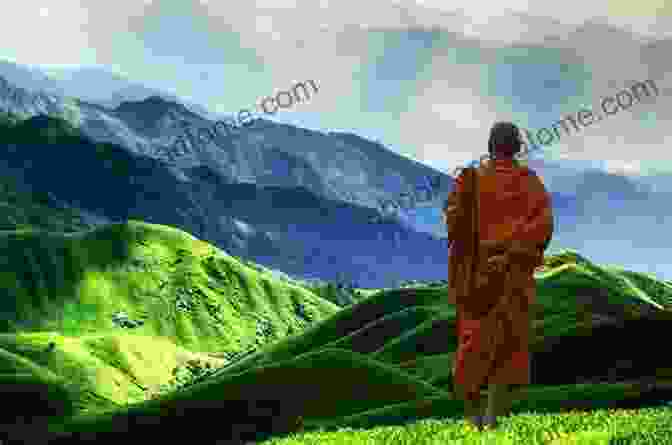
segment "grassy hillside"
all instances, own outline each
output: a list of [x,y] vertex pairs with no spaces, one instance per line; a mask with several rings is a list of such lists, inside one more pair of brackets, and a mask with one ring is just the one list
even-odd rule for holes
[[[8,371],[37,376],[42,374],[66,379],[64,388],[75,401],[76,411],[111,407],[144,400],[161,385],[171,381],[173,369],[192,359],[223,367],[228,361],[226,357],[299,332],[311,324],[336,312],[338,308],[305,290],[249,268],[210,245],[176,229],[131,221],[73,234],[38,231],[9,231],[0,233],[0,287],[2,294],[0,301],[0,365]],[[114,317],[121,312],[127,314],[130,325]]]
[[[415,289],[398,289],[374,293],[361,302],[333,313],[296,336],[278,338],[231,366],[225,367],[197,384],[154,400],[141,401],[100,414],[79,411],[69,418],[51,416],[50,433],[57,443],[79,443],[94,434],[99,437],[160,433],[187,440],[196,433],[203,444],[240,437],[284,445],[323,443],[436,443],[435,439],[474,441],[476,437],[461,420],[462,403],[451,396],[449,370],[456,345],[454,308],[446,303],[446,288],[423,287]],[[672,401],[672,358],[665,354],[653,354],[644,346],[654,338],[664,338],[672,321],[669,287],[645,275],[596,266],[572,251],[548,258],[537,276],[538,296],[533,347],[533,383],[514,404],[514,417],[505,419],[501,432],[491,433],[493,443],[557,443],[617,443],[663,443],[672,433],[672,409],[660,406],[665,400]],[[188,346],[180,337],[167,335],[175,345]],[[211,415],[223,416],[215,427]],[[98,355],[110,348],[97,345]],[[653,408],[627,411],[648,404]],[[133,355],[126,349],[123,358]],[[117,369],[130,367],[116,363]]]
[[[21,184],[14,176],[2,174],[0,178],[0,231],[13,230],[42,230],[58,232],[74,232],[93,228],[82,220],[82,216],[78,211],[61,205],[57,207],[48,194],[32,191],[30,184]],[[47,143],[57,135],[67,142],[68,137],[72,138],[78,132],[63,120],[43,117],[24,120],[9,112],[0,112],[0,133],[2,145],[0,149],[9,150],[9,144],[13,144],[14,149],[24,142],[35,141],[41,141]]]
[[[407,362],[429,356],[453,353],[457,342],[454,337],[455,321],[454,306],[447,305],[446,288],[424,288],[402,289],[376,293],[360,303],[342,310],[329,319],[306,331],[302,336],[272,345],[266,349],[239,362],[226,372],[239,372],[252,366],[284,359],[327,346],[346,346],[355,352],[370,353],[375,357],[393,363]],[[605,318],[621,326],[625,323],[636,323],[641,320],[666,322],[669,318],[671,291],[650,295],[643,291],[627,278],[630,273],[607,270],[594,265],[574,252],[569,251],[547,259],[547,264],[558,263],[537,273],[536,341],[532,349],[543,351],[546,344],[552,344],[562,337],[577,338],[592,332],[592,328]],[[653,287],[657,281],[642,274],[639,278]]]
[[82,220],[82,215],[76,210],[65,207],[58,208],[54,206],[48,195],[32,191],[27,187],[19,185],[12,177],[1,175],[0,180],[0,231],[23,230],[43,230],[57,232],[74,232],[93,228]]
[[[468,437],[460,420],[462,403],[452,398],[450,368],[456,345],[454,307],[447,304],[446,287],[421,287],[372,292],[360,302],[342,309],[308,291],[305,287],[276,279],[272,274],[248,266],[177,229],[131,221],[73,234],[32,231],[3,232],[0,242],[3,327],[0,336],[0,385],[11,400],[32,401],[35,410],[17,411],[0,418],[6,435],[47,434],[58,443],[77,443],[92,434],[152,434],[154,427],[177,437],[196,431],[206,442],[240,436],[262,440],[305,429],[306,440],[286,437],[287,443],[311,443],[309,437],[321,438],[347,427],[376,431],[427,418],[441,419],[451,437]],[[670,286],[643,274],[596,266],[572,251],[548,258],[537,274],[538,304],[534,324],[533,384],[513,411],[539,423],[546,415],[565,416],[568,410],[598,411],[626,408],[647,398],[649,404],[672,398],[672,358],[637,347],[667,334],[672,318]],[[149,400],[149,395],[172,378],[176,368],[195,359],[221,369],[196,384]],[[257,348],[255,352],[229,365],[228,354]],[[229,413],[215,429],[206,413]],[[17,425],[16,416],[28,423],[42,427],[25,428]],[[127,314],[126,325],[113,317],[121,311]],[[607,434],[626,434],[626,424]],[[511,418],[519,433],[526,429]],[[375,433],[362,432],[361,441]],[[420,421],[417,428],[430,428]]]

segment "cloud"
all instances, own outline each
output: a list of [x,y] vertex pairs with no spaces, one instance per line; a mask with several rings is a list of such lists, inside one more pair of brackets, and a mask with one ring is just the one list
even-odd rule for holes
[[[666,146],[669,146],[670,136],[664,131],[669,125],[669,114],[672,109],[672,94],[660,95],[634,104],[629,108],[581,129],[580,133],[573,134],[550,149],[572,159],[585,159],[602,160],[609,169],[616,169],[628,174],[645,174],[654,164],[659,168],[667,164],[668,171],[672,170],[672,164],[668,160]],[[618,88],[602,97],[613,96],[622,90]],[[595,110],[599,109],[599,97],[591,108]],[[656,81],[662,93],[664,84]],[[669,84],[671,79],[662,80]]]
[[[124,0],[91,3],[80,0],[62,0],[53,8],[35,0],[24,0],[3,13],[6,22],[0,29],[0,38],[12,44],[3,55],[22,64],[103,64],[132,79],[171,82],[179,96],[204,103],[219,112],[235,112],[300,81],[315,79],[321,90],[307,102],[283,111],[281,118],[292,119],[292,113],[311,113],[323,128],[380,129],[384,142],[411,157],[448,170],[485,152],[488,128],[497,120],[510,120],[532,127],[550,124],[564,113],[575,113],[582,103],[591,104],[634,81],[655,77],[666,92],[672,88],[672,14],[672,3],[643,0],[634,5],[604,0],[581,3],[581,7],[570,7],[563,2],[516,0],[503,5],[487,0],[448,2],[441,0],[410,1],[368,0],[276,0],[239,2],[234,9],[224,2],[167,2]],[[672,94],[662,95],[655,102],[642,104],[593,126],[547,149],[551,159],[562,154],[578,159],[601,159],[646,168],[645,159],[664,159],[665,131],[672,116]],[[503,91],[502,71],[510,64],[514,78],[532,72],[515,90]],[[235,52],[248,51],[265,71],[261,74],[253,71],[252,62],[240,61]],[[219,83],[219,74],[240,73],[241,83]],[[570,68],[556,79],[542,79],[563,63]],[[563,83],[567,78],[577,86],[554,94],[554,83]],[[411,73],[398,78],[393,76],[404,67]],[[16,38],[29,32],[44,38]],[[190,44],[175,45],[175,35]],[[413,42],[404,53],[404,43]],[[402,60],[397,66],[390,59]]]
[[[44,6],[45,2],[36,0],[25,0],[14,4],[9,8],[3,11],[3,24],[0,28],[0,40],[12,43],[3,47],[0,56],[26,64],[35,64],[48,63],[57,64],[78,63],[90,53],[86,45],[88,34],[85,28],[88,23],[88,14],[78,1],[67,0],[59,1],[58,5],[53,7]],[[89,59],[89,64],[94,61]]]
[[622,175],[626,176],[639,174],[642,170],[642,166],[640,161],[627,161],[609,160],[605,160],[604,163],[604,170],[608,172],[613,174]]

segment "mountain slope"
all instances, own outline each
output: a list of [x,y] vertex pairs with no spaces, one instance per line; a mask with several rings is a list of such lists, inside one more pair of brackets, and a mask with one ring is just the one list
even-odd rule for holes
[[[436,170],[402,157],[379,144],[374,144],[360,138],[337,134],[326,134],[260,119],[254,125],[240,128],[231,134],[220,134],[213,142],[196,135],[197,128],[213,128],[215,121],[193,112],[180,103],[160,94],[123,100],[113,110],[93,103],[12,85],[3,78],[0,70],[0,108],[27,117],[42,113],[76,122],[82,132],[95,141],[116,143],[135,154],[144,154],[173,163],[180,169],[202,164],[230,180],[253,182],[262,185],[305,187],[322,197],[339,199],[374,208],[379,207],[378,198],[397,200],[400,191],[412,190],[416,185],[425,184],[425,177],[440,174]],[[188,137],[186,154],[180,155],[170,148],[184,123],[191,127],[195,137]],[[439,193],[446,190],[452,179],[442,174]],[[138,118],[143,122],[138,126]]]
[[[272,345],[240,361],[225,371],[233,373],[279,360],[283,360],[332,345],[358,352],[371,352],[372,356],[385,362],[400,363],[425,355],[454,353],[454,307],[447,304],[444,289],[418,288],[380,292],[352,306],[346,308],[298,337]],[[546,257],[546,268],[537,273],[538,293],[538,335],[543,335],[543,340],[532,347],[541,353],[560,339],[578,339],[590,332],[597,335],[592,327],[619,328],[626,324],[633,327],[643,323],[637,338],[645,338],[645,333],[670,324],[672,307],[672,287],[639,273],[637,281],[628,279],[633,273],[609,268],[599,267],[572,251]],[[545,361],[553,358],[548,355],[538,367],[548,372],[553,368]],[[374,335],[377,322],[384,328],[385,335]],[[600,372],[607,373],[610,365],[606,362]],[[357,335],[368,328],[373,335]],[[654,294],[645,289],[656,289]],[[412,309],[423,312],[407,312]],[[429,314],[418,318],[420,313]],[[540,378],[562,378],[549,376]]]
[[[80,443],[88,434],[121,439],[126,432],[150,434],[159,423],[164,433],[168,427],[176,437],[185,437],[197,429],[203,440],[226,440],[237,436],[244,440],[257,440],[296,431],[298,421],[309,429],[355,426],[369,428],[385,424],[400,424],[427,417],[455,418],[461,415],[462,403],[445,391],[451,387],[450,367],[455,345],[455,309],[447,304],[444,287],[381,291],[352,306],[335,313],[298,335],[275,342],[188,388],[156,400],[139,403],[101,415],[81,415],[52,422],[52,433],[59,432],[61,439]],[[643,400],[659,405],[661,398],[672,396],[672,362],[666,354],[655,354],[640,345],[665,335],[672,323],[671,288],[662,295],[650,295],[632,280],[626,282],[627,273],[595,265],[575,252],[569,251],[548,258],[537,276],[539,309],[534,319],[532,386],[527,397],[514,403],[514,413],[533,410],[536,414],[560,410],[626,407]],[[218,428],[206,427],[203,413],[213,412],[236,406]],[[651,287],[656,281],[641,275],[640,281]],[[649,379],[649,386],[637,382],[643,378]],[[583,357],[580,363],[572,359]]]
[[[124,101],[132,101],[143,100],[150,96],[160,96],[175,102],[181,102],[176,96],[159,91],[128,80],[121,76],[109,72],[104,69],[96,67],[40,67],[20,65],[6,60],[0,60],[0,75],[12,84],[33,93],[41,92],[56,96],[77,98],[81,100],[112,108],[119,106]],[[199,105],[184,102],[184,105],[194,112],[204,116],[214,117],[214,115]]]
[[[55,86],[54,92],[61,91],[64,96],[76,97],[84,101],[99,104],[111,108],[117,107],[123,102],[143,100],[151,96],[159,96],[175,102],[182,102],[174,95],[160,91],[129,80],[117,74],[112,73],[102,68],[96,67],[58,68],[51,67],[41,69]],[[192,111],[202,116],[209,117],[214,117],[214,115],[201,106],[186,102],[182,103]]]
[[57,232],[75,232],[92,228],[88,218],[79,211],[60,202],[52,195],[48,193],[32,191],[30,187],[18,183],[15,178],[4,176],[0,180],[0,231],[13,230],[27,230],[40,229]]
[[[15,154],[11,171],[0,171],[40,187],[35,192],[51,192],[58,203],[77,208],[89,223],[119,221],[129,217],[179,227],[232,253],[296,276],[358,283],[370,287],[390,287],[405,279],[435,280],[445,277],[445,239],[445,229],[440,222],[439,204],[452,187],[452,178],[441,174],[431,203],[402,217],[378,218],[381,202],[399,201],[403,191],[424,195],[412,190],[440,172],[394,153],[381,145],[347,133],[322,133],[260,119],[256,124],[209,142],[195,133],[188,141],[185,155],[173,155],[170,147],[184,122],[195,128],[212,128],[214,123],[161,96],[122,103],[115,109],[17,88],[0,77],[0,108],[25,117],[45,113],[72,122],[91,142],[58,142],[45,158],[43,145],[50,135]],[[589,253],[603,263],[627,247],[629,269],[667,274],[664,257],[668,237],[664,234],[668,193],[655,193],[641,181],[582,169],[550,168],[549,173],[557,229],[550,250],[568,246]],[[283,196],[282,201],[314,205],[313,195],[341,219],[326,226],[317,225],[318,221],[275,224],[275,219],[289,221],[297,206],[278,206],[266,197],[269,212],[250,201],[264,195]],[[78,179],[115,191],[101,200],[94,189],[72,184]],[[118,164],[133,179],[110,178],[112,164]],[[248,196],[248,202],[229,205],[230,196],[239,193]],[[59,190],[52,190],[63,178],[73,179]],[[357,240],[359,234],[366,235],[367,246]],[[340,240],[323,247],[320,240]],[[8,136],[8,150],[17,150]],[[629,232],[628,227],[642,227],[640,232]],[[27,169],[28,164],[39,165],[39,169]],[[256,196],[246,187],[256,186]],[[101,156],[90,156],[96,150]]]
[[0,60],[0,76],[7,80],[12,84],[30,91],[35,92],[41,91],[47,93],[65,95],[65,92],[56,80],[52,79],[46,73],[39,69],[18,64],[5,60]]
[[338,200],[325,198],[303,187],[275,186],[261,187],[252,183],[233,183],[206,165],[179,169],[147,156],[131,153],[119,145],[93,142],[70,125],[58,118],[37,115],[3,130],[0,142],[0,174],[26,185],[35,193],[49,194],[56,201],[86,214],[96,215],[103,221],[124,221],[130,218],[173,226],[194,234],[234,255],[247,258],[294,276],[335,280],[342,276],[349,282],[357,282],[364,286],[377,286],[407,278],[434,279],[445,272],[445,246],[428,235],[413,231],[393,221],[371,224],[375,210]]
[[[151,389],[169,382],[173,368],[192,358],[222,366],[228,360],[208,356],[216,352],[220,356],[232,355],[299,332],[310,324],[336,312],[338,307],[301,287],[277,280],[270,273],[261,273],[244,265],[210,245],[176,229],[136,222],[104,226],[90,231],[71,234],[40,232],[5,232],[0,235],[0,283],[2,288],[0,350],[29,360],[33,367],[70,380],[68,386],[81,408],[86,403],[81,398],[92,393],[117,404],[143,400]],[[122,311],[136,326],[118,322]]]

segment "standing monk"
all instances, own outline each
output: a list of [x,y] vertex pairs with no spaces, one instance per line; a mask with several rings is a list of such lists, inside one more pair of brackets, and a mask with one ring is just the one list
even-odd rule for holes
[[[518,128],[511,123],[501,122],[493,125],[489,140],[489,161],[478,167],[465,169],[456,180],[455,187],[447,199],[444,214],[452,247],[449,259],[449,301],[457,306],[457,325],[458,347],[455,355],[453,381],[456,392],[465,402],[465,416],[480,429],[485,426],[496,427],[498,416],[508,415],[511,405],[511,387],[530,384],[529,336],[531,323],[529,309],[535,300],[534,269],[543,263],[543,253],[551,239],[554,225],[550,197],[538,176],[531,169],[519,165],[514,159],[523,144]],[[487,405],[480,400],[480,389],[485,384],[489,389]]]

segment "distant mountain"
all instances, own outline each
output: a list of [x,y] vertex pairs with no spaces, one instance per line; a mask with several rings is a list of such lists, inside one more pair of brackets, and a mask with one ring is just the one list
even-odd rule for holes
[[37,68],[21,65],[4,60],[0,60],[0,76],[16,87],[20,87],[32,92],[37,92],[41,91],[47,93],[59,95],[65,95],[65,92],[58,82],[48,76],[41,70]]
[[[5,82],[0,87],[0,108],[26,117],[40,113],[55,115],[72,122],[93,140],[118,144],[137,154],[142,154],[171,163],[178,169],[206,165],[234,182],[247,182],[265,185],[304,187],[321,196],[342,200],[373,208],[381,206],[378,200],[398,200],[400,192],[407,191],[424,182],[428,176],[441,175],[441,186],[435,196],[445,193],[452,182],[450,177],[431,168],[403,157],[382,146],[352,135],[334,133],[326,134],[260,119],[252,126],[227,135],[221,133],[215,141],[207,141],[196,135],[198,128],[212,128],[215,122],[193,112],[183,105],[159,96],[151,96],[140,101],[124,101],[113,109],[76,99],[35,92]],[[189,139],[187,153],[174,157],[175,150],[171,148],[184,123],[192,127],[195,137]]]
[[43,68],[47,75],[61,88],[65,95],[79,98],[85,101],[102,105],[111,108],[116,108],[124,102],[135,101],[141,101],[151,96],[159,96],[175,102],[182,103],[192,111],[205,117],[215,118],[215,115],[202,106],[180,100],[175,95],[157,90],[129,80],[122,76],[97,67],[80,67],[76,68]]
[[70,97],[111,108],[115,108],[125,101],[139,101],[152,96],[159,96],[184,105],[194,112],[206,117],[216,118],[216,115],[200,105],[182,101],[174,95],[150,88],[98,67],[53,68],[31,67],[18,64],[4,60],[0,60],[0,76],[13,85],[34,93],[42,92],[58,96]]
[[334,281],[342,279],[369,287],[385,286],[409,278],[432,280],[445,275],[445,245],[428,235],[419,233],[392,221],[372,224],[376,210],[320,196],[304,187],[266,186],[233,182],[208,166],[200,165],[178,169],[150,157],[134,154],[119,145],[92,141],[59,118],[37,115],[4,130],[0,147],[0,175],[30,185],[35,192],[46,193],[63,205],[99,217],[104,222],[118,222],[133,219],[177,227],[216,245],[230,254],[246,258],[296,277],[314,277]]
[[[124,101],[113,109],[80,100],[20,88],[0,77],[0,109],[24,118],[44,113],[67,121],[89,140],[79,151],[70,146],[59,146],[59,152],[69,156],[54,161],[45,171],[62,164],[77,178],[73,165],[87,159],[87,169],[96,173],[103,167],[86,152],[98,143],[122,157],[121,163],[132,166],[134,187],[109,181],[110,195],[104,200],[92,195],[79,209],[107,220],[123,219],[133,212],[140,219],[179,227],[228,250],[287,273],[323,279],[336,277],[336,264],[353,274],[347,281],[360,280],[362,285],[392,285],[403,279],[440,279],[445,277],[445,228],[440,222],[439,206],[454,184],[451,177],[395,153],[382,145],[349,133],[325,133],[259,119],[252,125],[207,141],[196,128],[212,128],[214,123],[179,103],[154,95],[140,101]],[[640,180],[603,172],[550,163],[537,169],[552,193],[556,219],[556,236],[550,247],[568,247],[587,252],[606,263],[613,248],[628,249],[632,269],[646,271],[640,267],[658,257],[657,266],[664,267],[663,250],[653,255],[649,245],[661,250],[668,239],[663,227],[669,194],[657,192]],[[386,216],[380,209],[380,202],[400,202],[400,194],[426,182],[428,176],[439,180],[431,201],[415,211]],[[297,203],[329,208],[342,219],[335,220],[312,215],[310,222],[297,220]],[[178,153],[171,147],[184,124],[194,129],[186,144],[186,153]],[[93,192],[81,189],[82,178],[65,194],[72,203]],[[25,154],[44,160],[42,142]],[[157,173],[146,179],[146,164]],[[232,199],[237,193],[247,197],[245,202]],[[141,205],[135,195],[146,196]],[[54,183],[61,180],[44,173]],[[41,182],[49,192],[50,182]],[[39,126],[39,120],[30,123]]]

